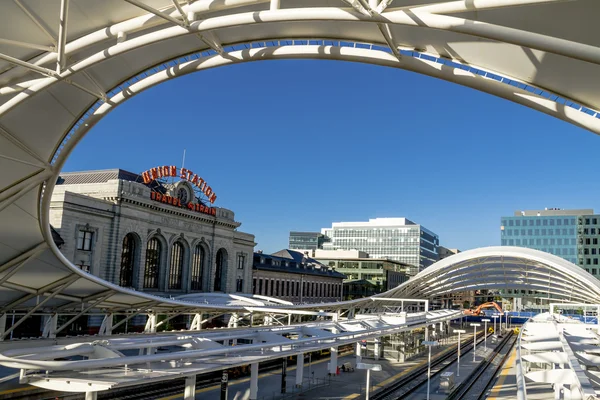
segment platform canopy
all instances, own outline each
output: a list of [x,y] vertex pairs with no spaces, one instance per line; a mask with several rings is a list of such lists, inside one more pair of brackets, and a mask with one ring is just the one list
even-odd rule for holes
[[[169,300],[126,290],[78,270],[55,247],[49,225],[50,195],[65,160],[82,137],[104,116],[128,99],[157,84],[182,75],[215,67],[259,60],[294,59],[319,59],[352,61],[408,70],[453,82],[525,105],[596,133],[600,133],[600,79],[600,38],[596,30],[600,4],[597,0],[446,0],[127,0],[16,0],[0,2],[0,233],[0,317],[10,310],[59,310],[102,308],[113,311],[146,308],[167,310],[199,308],[198,303]],[[517,254],[517,258],[497,255],[495,280],[505,270],[504,281],[490,281],[491,288],[503,288],[513,279],[520,288],[546,289],[564,299],[598,299],[598,285],[580,271],[552,259],[547,262],[535,252],[535,263]],[[426,296],[454,289],[479,287],[473,278],[461,277],[456,272],[423,288],[401,289],[406,293]],[[358,77],[348,85],[379,85],[385,91],[386,83],[374,75]],[[225,311],[240,308],[239,304],[220,304],[203,303],[203,308]],[[491,278],[473,268],[474,277],[483,281]],[[415,281],[423,284],[434,278],[429,272]],[[348,104],[348,111],[360,113],[360,104]],[[583,277],[579,283],[569,286],[575,277]],[[328,308],[344,307],[346,303],[336,303]],[[514,266],[518,257],[524,267]],[[438,267],[453,269],[444,263]]]
[[456,292],[482,290],[502,290],[506,297],[533,297],[549,299],[555,302],[560,301],[600,304],[600,283],[595,277],[579,267],[560,257],[544,252],[526,248],[507,246],[496,246],[465,251],[439,261],[400,286],[384,294],[387,297],[442,298]]

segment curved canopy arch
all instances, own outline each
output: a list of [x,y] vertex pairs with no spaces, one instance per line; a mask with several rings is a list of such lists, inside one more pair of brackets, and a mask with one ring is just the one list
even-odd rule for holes
[[434,299],[453,292],[487,289],[494,290],[517,291],[525,290],[527,294],[522,296],[531,296],[527,291],[538,291],[534,296],[567,302],[600,303],[600,282],[581,268],[557,256],[536,250],[518,247],[501,246],[480,248],[463,252],[444,259],[432,265],[407,282],[392,290],[376,297],[425,298]]
[[[514,101],[600,134],[600,83],[600,38],[595,33],[596,17],[600,11],[600,3],[595,0],[478,0],[474,1],[368,0],[200,0],[186,4],[169,0],[109,0],[101,2],[55,0],[42,3],[24,0],[0,3],[0,170],[0,295],[1,310],[34,305],[36,296],[47,295],[46,307],[79,307],[90,300],[105,308],[184,307],[182,303],[126,290],[78,270],[69,263],[54,245],[48,223],[49,194],[68,154],[88,130],[112,109],[134,95],[165,80],[202,69],[248,61],[289,58],[310,58],[354,61],[407,69],[461,84]],[[453,287],[469,288],[477,285],[456,275],[456,282],[439,283],[431,288],[433,295]],[[543,278],[533,280],[532,274],[524,282],[543,288]],[[569,288],[558,281],[555,291],[565,297]],[[577,299],[585,293],[577,289]],[[377,77],[367,77],[377,84]]]

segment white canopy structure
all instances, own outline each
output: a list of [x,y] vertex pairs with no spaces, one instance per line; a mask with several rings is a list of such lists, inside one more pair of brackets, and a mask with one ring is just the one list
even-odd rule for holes
[[399,287],[382,295],[388,297],[434,298],[455,292],[484,289],[505,290],[508,297],[534,297],[558,300],[567,302],[600,303],[600,283],[596,278],[577,266],[559,257],[540,251],[526,248],[502,246],[482,248],[466,251],[439,261]]
[[[182,75],[215,67],[250,61],[301,58],[352,61],[406,69],[480,90],[527,106],[600,134],[600,79],[600,37],[595,33],[600,4],[597,0],[454,0],[269,0],[109,0],[98,2],[79,0],[15,0],[0,3],[0,213],[0,326],[11,309],[31,315],[42,310],[81,313],[93,309],[120,312],[151,309],[158,312],[227,312],[246,309],[246,304],[176,301],[127,290],[85,273],[72,265],[54,245],[48,222],[50,195],[63,164],[80,139],[104,116],[128,99],[157,84]],[[566,301],[598,301],[600,291],[595,280],[567,262],[547,254],[521,249],[494,248],[451,257],[390,294],[394,296],[430,296],[474,287],[532,289]],[[377,303],[372,300],[309,306],[273,305],[293,309],[319,308],[337,309]],[[375,76],[356,79],[384,86]]]

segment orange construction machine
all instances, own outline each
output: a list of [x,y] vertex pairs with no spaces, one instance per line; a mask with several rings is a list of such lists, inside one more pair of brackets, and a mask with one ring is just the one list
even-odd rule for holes
[[464,315],[469,316],[479,316],[482,314],[482,310],[485,308],[489,308],[494,307],[498,312],[502,314],[503,312],[502,308],[496,303],[494,302],[486,302],[473,309],[468,309],[463,311]]

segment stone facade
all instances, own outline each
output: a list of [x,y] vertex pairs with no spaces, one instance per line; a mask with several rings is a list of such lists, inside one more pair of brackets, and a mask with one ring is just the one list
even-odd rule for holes
[[[255,244],[253,235],[237,231],[241,223],[235,222],[233,211],[217,207],[215,216],[151,200],[151,189],[145,184],[124,179],[109,179],[103,182],[92,182],[101,178],[95,171],[80,173],[85,179],[66,179],[65,183],[57,185],[53,193],[50,211],[50,221],[66,243],[60,249],[66,257],[81,268],[110,282],[137,290],[163,296],[174,296],[194,292],[237,292],[250,293],[252,289],[252,257]],[[155,276],[148,265],[148,254],[153,254],[158,263],[157,285],[144,285],[149,281],[148,276]],[[148,250],[149,242],[155,238],[161,251]],[[74,181],[86,181],[92,183],[68,184]],[[122,170],[111,170],[121,177]]]

